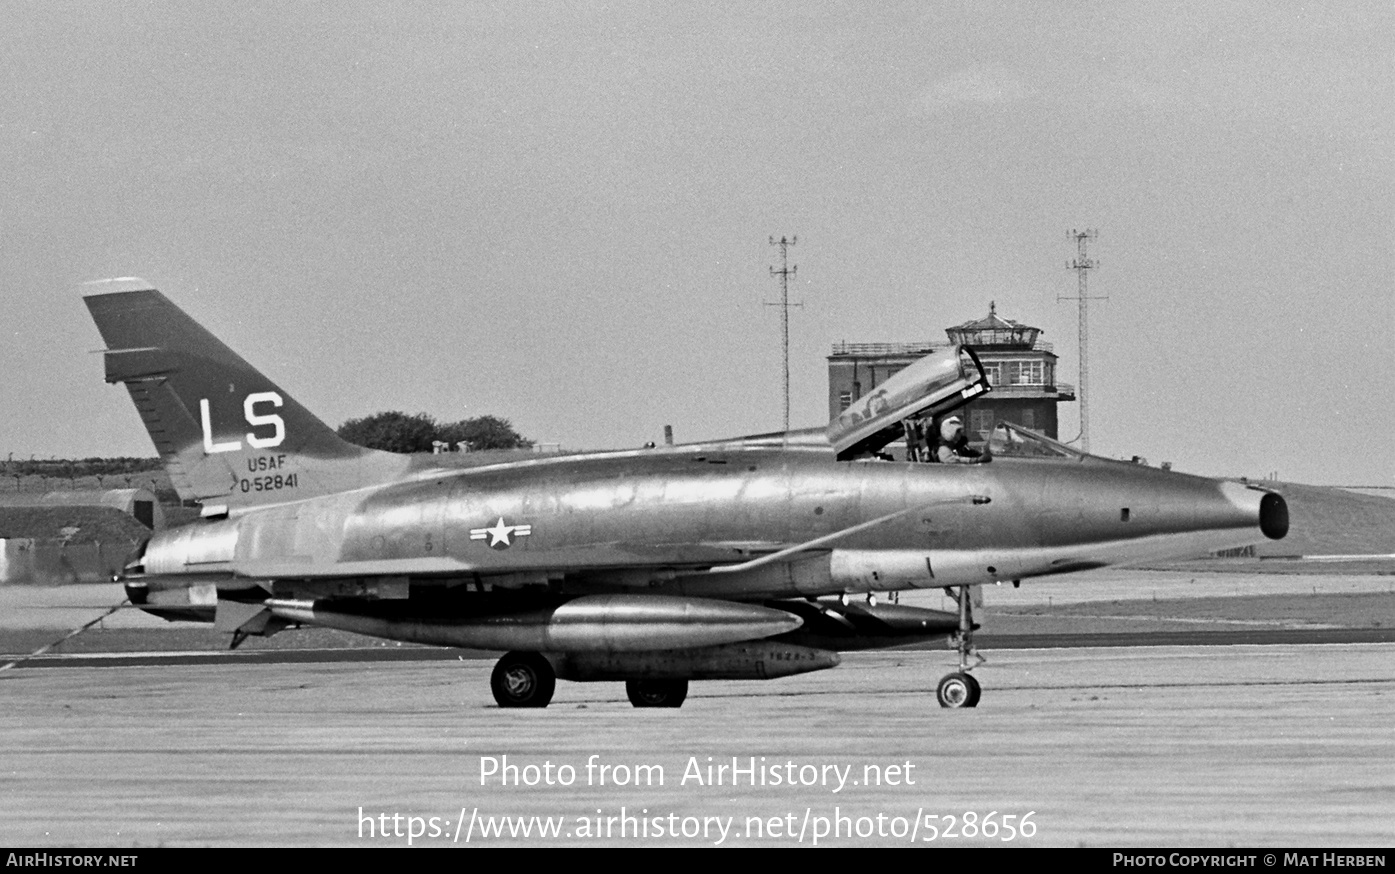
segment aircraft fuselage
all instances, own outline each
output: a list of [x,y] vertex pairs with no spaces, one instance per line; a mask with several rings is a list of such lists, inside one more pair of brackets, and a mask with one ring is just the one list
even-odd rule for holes
[[[875,461],[836,462],[825,451],[759,449],[659,450],[552,458],[476,469],[426,472],[413,480],[266,508],[155,535],[143,556],[145,577],[206,575],[293,580],[302,566],[306,578],[353,577],[465,578],[504,588],[546,583],[576,593],[625,590],[760,599],[970,584],[1028,577],[1249,543],[1278,524],[1265,492],[1230,483],[1099,459],[1001,459],[990,465],[947,465]],[[814,541],[874,518],[921,509],[821,546],[778,565],[726,574],[708,572],[711,567],[747,562],[784,545]]]

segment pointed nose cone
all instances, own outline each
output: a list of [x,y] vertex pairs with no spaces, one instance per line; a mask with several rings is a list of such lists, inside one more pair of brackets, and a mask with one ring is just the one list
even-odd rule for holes
[[1221,492],[1239,512],[1247,525],[1257,525],[1264,536],[1273,540],[1279,540],[1286,536],[1289,528],[1289,515],[1285,499],[1279,494],[1231,482],[1221,483]]
[[1287,505],[1285,499],[1277,493],[1266,493],[1260,503],[1260,524],[1261,530],[1269,539],[1278,540],[1284,538],[1289,530],[1289,518]]

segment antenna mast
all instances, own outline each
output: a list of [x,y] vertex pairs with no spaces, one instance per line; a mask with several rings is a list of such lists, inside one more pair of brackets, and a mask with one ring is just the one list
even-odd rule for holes
[[1087,254],[1087,242],[1097,238],[1098,229],[1072,230],[1067,231],[1067,239],[1073,239],[1077,246],[1077,257],[1066,264],[1067,269],[1075,270],[1078,275],[1078,293],[1075,298],[1058,296],[1058,300],[1079,300],[1078,330],[1079,342],[1079,374],[1080,432],[1077,438],[1083,451],[1089,452],[1088,381],[1088,299],[1107,300],[1107,296],[1090,298],[1087,289],[1087,272],[1099,266],[1099,262],[1089,258]]
[[770,245],[779,246],[781,253],[781,269],[770,267],[770,274],[780,278],[782,294],[780,303],[767,302],[765,306],[779,306],[781,311],[784,377],[783,383],[784,393],[784,431],[788,432],[790,428],[790,380],[789,357],[789,309],[793,306],[802,308],[802,303],[789,304],[788,286],[790,277],[797,273],[797,266],[791,267],[788,263],[788,248],[797,243],[797,236],[787,238],[783,236],[777,240],[772,235],[769,240]]

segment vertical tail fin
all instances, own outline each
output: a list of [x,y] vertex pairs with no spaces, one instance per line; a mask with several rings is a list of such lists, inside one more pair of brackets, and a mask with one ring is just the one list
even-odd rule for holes
[[352,446],[145,281],[133,278],[89,283],[86,304],[106,344],[104,356],[106,382],[125,384],[181,498],[203,502],[206,515],[270,503],[281,503],[387,481],[405,473],[408,457]]

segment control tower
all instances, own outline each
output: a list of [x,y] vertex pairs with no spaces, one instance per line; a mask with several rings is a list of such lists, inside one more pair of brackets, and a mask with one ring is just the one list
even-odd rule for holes
[[960,409],[970,441],[983,441],[997,420],[1005,420],[1058,439],[1057,403],[1076,401],[1074,386],[1056,382],[1056,358],[1051,344],[1040,340],[1041,329],[1000,317],[993,301],[987,316],[944,329],[949,342],[877,343],[835,343],[829,361],[829,411],[831,419],[901,369],[930,352],[951,345],[969,345],[978,354],[994,390]]

